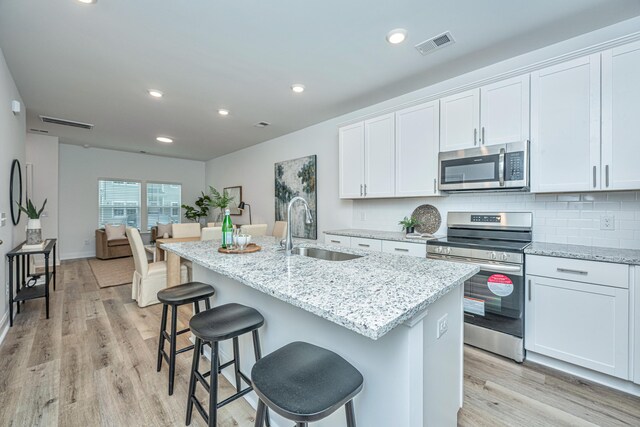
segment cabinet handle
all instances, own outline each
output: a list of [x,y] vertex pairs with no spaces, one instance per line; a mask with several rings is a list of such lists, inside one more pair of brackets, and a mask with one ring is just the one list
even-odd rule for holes
[[358,246],[365,247],[370,247],[370,246],[369,244],[365,244],[359,243]]
[[596,188],[596,181],[597,167],[595,166],[593,166],[593,188]]
[[433,181],[433,185],[434,193],[438,192],[437,191],[437,180],[435,177]]
[[330,242],[335,243],[341,243],[341,241],[337,240],[330,240]]
[[364,185],[360,184],[360,196],[363,196],[363,186]]
[[367,184],[364,184],[364,195],[366,198],[367,194]]
[[609,185],[609,165],[606,165],[605,168],[605,180],[606,186],[608,189]]
[[409,252],[409,249],[401,248],[394,248],[395,251],[405,252]]
[[477,128],[474,128],[474,146],[477,145]]
[[557,271],[562,273],[566,273],[582,275],[588,275],[588,272],[586,271],[570,269],[562,268],[557,268]]
[[528,300],[531,301],[531,281],[529,278],[528,283]]
[[485,138],[485,129],[484,125],[481,129],[481,140],[483,146],[486,143]]

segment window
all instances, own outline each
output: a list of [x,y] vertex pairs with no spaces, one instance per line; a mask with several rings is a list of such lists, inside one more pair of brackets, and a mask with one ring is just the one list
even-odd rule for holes
[[104,227],[105,224],[124,224],[128,227],[133,227],[140,228],[141,192],[141,182],[109,180],[98,180],[99,192],[99,227]]
[[152,183],[147,183],[146,187],[147,193],[147,230],[149,230],[158,223],[181,223],[180,209],[181,203],[181,184]]

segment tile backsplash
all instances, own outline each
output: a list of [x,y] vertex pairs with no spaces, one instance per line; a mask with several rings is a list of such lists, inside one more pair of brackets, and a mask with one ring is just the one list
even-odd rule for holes
[[[360,228],[390,231],[402,229],[397,223],[405,216],[409,216],[416,207],[422,204],[430,204],[438,208],[442,217],[442,224],[437,234],[446,234],[446,216],[448,211],[529,211],[533,213],[534,223],[533,235],[535,241],[624,248],[640,249],[640,192],[599,192],[597,193],[553,194],[508,193],[479,193],[453,194],[449,196],[421,198],[353,200],[353,228]],[[600,228],[604,216],[613,220],[614,228],[605,230]]]

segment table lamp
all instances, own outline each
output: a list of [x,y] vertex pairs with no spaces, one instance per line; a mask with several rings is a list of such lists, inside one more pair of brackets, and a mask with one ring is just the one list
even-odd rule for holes
[[238,209],[244,212],[245,206],[248,207],[249,211],[249,216],[250,224],[252,224],[251,211],[251,205],[242,201],[238,204]]

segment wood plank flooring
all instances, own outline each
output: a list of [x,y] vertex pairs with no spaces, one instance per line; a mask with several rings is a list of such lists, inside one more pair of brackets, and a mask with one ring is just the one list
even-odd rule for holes
[[[43,300],[30,301],[25,304],[0,348],[0,426],[183,426],[191,353],[178,355],[174,396],[167,396],[167,366],[159,374],[155,370],[157,337],[161,307],[157,305],[141,309],[130,298],[130,285],[99,289],[86,260],[74,260],[61,264],[57,290],[51,297],[51,319],[45,319]],[[520,365],[473,348],[465,348],[465,404],[458,417],[458,426],[640,426],[640,399],[532,364]],[[219,426],[253,427],[254,410],[242,399],[220,410]],[[179,328],[185,327],[191,310],[185,306],[179,317]],[[232,386],[221,376],[221,396],[233,394]],[[194,410],[193,426],[203,426],[204,422]],[[187,336],[182,335],[178,346],[187,345]],[[205,395],[200,388],[199,397],[204,400]],[[365,427],[403,427],[399,426],[360,426]]]

